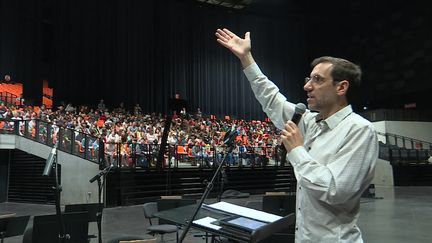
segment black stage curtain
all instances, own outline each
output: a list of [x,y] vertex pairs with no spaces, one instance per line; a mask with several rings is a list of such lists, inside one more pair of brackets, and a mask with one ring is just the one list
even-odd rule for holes
[[[32,1],[17,0],[2,4],[10,10],[2,19],[1,61],[3,69],[9,69],[18,74],[23,73],[24,84],[47,78],[55,91],[55,102],[65,101],[80,104],[96,105],[101,98],[113,109],[123,102],[130,108],[138,102],[145,112],[168,112],[168,100],[178,91],[187,100],[191,114],[199,107],[205,114],[228,115],[249,119],[264,118],[261,107],[255,99],[243,74],[239,61],[228,51],[217,43],[214,35],[216,28],[227,27],[242,35],[247,31],[251,31],[254,56],[264,72],[270,77],[293,102],[304,102],[303,79],[309,72],[309,60],[305,58],[304,24],[301,19],[280,19],[250,15],[238,11],[197,5],[192,1],[92,0],[56,1],[52,0]],[[4,34],[9,34],[9,38],[3,38]],[[19,42],[15,41],[22,38],[26,39]]]
[[[242,10],[238,11],[220,7],[211,7],[193,0],[15,0],[0,2],[0,79],[6,74],[11,74],[13,80],[25,83],[24,95],[38,104],[41,91],[41,80],[47,79],[55,90],[55,103],[62,101],[78,104],[96,105],[102,97],[112,109],[122,102],[129,108],[138,102],[145,112],[167,112],[169,99],[178,91],[188,101],[189,111],[193,113],[199,106],[205,114],[223,115],[227,114],[248,119],[263,118],[264,114],[252,94],[237,59],[215,41],[214,33],[216,28],[225,26],[242,35],[247,31],[252,31],[253,53],[263,71],[280,87],[281,91],[295,103],[305,101],[302,79],[310,73],[309,63],[313,58],[324,55],[333,55],[349,59],[361,65],[364,73],[362,89],[358,92],[357,108],[401,108],[403,104],[415,102],[418,108],[430,108],[430,95],[432,84],[429,80],[432,48],[430,26],[432,15],[426,1],[414,1],[411,5],[399,0],[392,5],[376,3],[372,9],[369,2],[355,1],[351,4],[301,3],[297,9],[293,1],[279,2],[277,11],[267,12]],[[253,1],[255,6],[267,1]],[[390,11],[391,15],[381,14]]]

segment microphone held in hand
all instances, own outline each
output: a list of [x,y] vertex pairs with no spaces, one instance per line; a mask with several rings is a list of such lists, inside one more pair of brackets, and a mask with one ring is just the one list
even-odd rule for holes
[[298,103],[295,107],[295,112],[291,120],[291,121],[297,125],[300,121],[302,116],[306,110],[306,105],[302,103]]
[[[295,111],[291,120],[291,121],[297,125],[298,125],[301,119],[303,114],[305,113],[306,109],[306,105],[302,103],[297,103],[295,107]],[[285,146],[281,142],[280,149],[281,156],[283,156],[285,157],[287,152]]]
[[46,161],[45,167],[42,175],[45,176],[49,176],[51,172],[53,165],[54,162],[56,158],[58,144],[58,140],[53,147],[49,156]]
[[89,180],[90,183],[92,183],[97,180],[104,175],[108,173],[111,169],[112,167],[113,169],[114,165],[110,165],[112,166],[104,167],[106,168],[99,172],[99,173]]

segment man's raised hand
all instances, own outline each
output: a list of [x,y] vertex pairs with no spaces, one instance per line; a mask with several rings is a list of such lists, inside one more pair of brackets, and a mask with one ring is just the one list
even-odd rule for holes
[[219,43],[228,49],[236,55],[241,61],[244,67],[246,67],[253,63],[254,61],[251,54],[251,45],[250,32],[246,32],[244,39],[240,38],[229,30],[225,28],[221,29],[217,29],[215,34]]

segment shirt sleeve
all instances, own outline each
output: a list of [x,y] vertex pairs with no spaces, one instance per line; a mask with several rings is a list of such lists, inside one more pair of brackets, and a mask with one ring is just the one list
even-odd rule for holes
[[287,158],[291,163],[294,169],[299,185],[305,190],[318,199],[328,204],[336,204],[343,203],[359,192],[365,184],[369,184],[372,179],[374,173],[373,169],[378,153],[378,145],[375,131],[371,125],[358,128],[353,128],[352,131],[343,138],[343,145],[336,153],[333,160],[326,164],[315,161],[303,146],[296,147],[287,154]]
[[256,98],[261,104],[263,110],[272,121],[275,126],[280,129],[284,129],[284,124],[289,120],[290,120],[294,113],[295,105],[292,103],[287,101],[286,97],[279,92],[279,88],[262,73],[260,69],[256,63],[254,63],[244,69],[245,74],[250,83],[253,92]]

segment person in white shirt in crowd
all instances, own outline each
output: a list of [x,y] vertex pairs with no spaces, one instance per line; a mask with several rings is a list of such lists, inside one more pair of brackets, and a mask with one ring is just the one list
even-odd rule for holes
[[0,103],[0,118],[6,118],[9,110],[8,109],[1,100]]
[[360,67],[344,59],[326,56],[315,59],[312,63],[312,70],[310,74],[305,80],[304,89],[307,94],[308,108],[297,125],[291,121],[295,110],[295,104],[289,102],[285,96],[279,92],[279,88],[263,74],[252,56],[250,33],[246,33],[242,39],[227,29],[216,29],[217,42],[228,49],[240,59],[245,74],[257,99],[262,106],[263,110],[281,132],[282,141],[287,151],[287,159],[293,167],[297,181],[296,208],[296,229],[295,236],[296,242],[333,242],[363,242],[361,232],[357,225],[359,215],[361,194],[369,186],[374,174],[374,169],[378,153],[378,142],[376,132],[373,126],[369,121],[354,113],[348,99],[348,95],[361,80],[361,72]]
[[65,112],[74,113],[76,112],[76,107],[72,107],[74,106],[70,103],[68,103],[65,109]]
[[110,134],[107,135],[106,139],[105,148],[105,152],[107,164],[109,167],[109,165],[113,165],[117,166],[119,165],[115,159],[116,155],[117,157],[116,151],[118,144],[115,143],[118,143],[120,140],[120,136],[116,133],[117,132],[113,129]]
[[[155,133],[154,130],[153,126],[149,126],[147,129],[147,132],[146,137],[149,143],[151,144],[152,143],[156,143],[157,145],[158,139],[158,134]],[[157,142],[154,142],[155,141]]]

